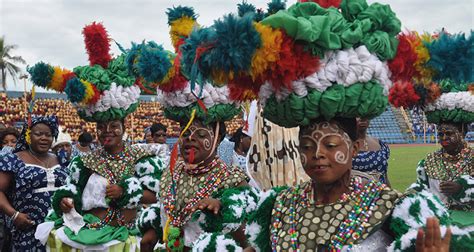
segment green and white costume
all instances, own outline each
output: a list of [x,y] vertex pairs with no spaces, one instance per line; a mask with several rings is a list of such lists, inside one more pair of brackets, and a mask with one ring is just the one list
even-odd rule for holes
[[[94,227],[88,225],[101,222],[99,218],[87,212],[95,208],[104,208],[109,210],[132,209],[140,209],[144,189],[157,193],[160,186],[160,177],[167,164],[161,157],[153,155],[156,153],[138,146],[127,146],[129,159],[124,162],[118,160],[108,159],[106,165],[102,165],[103,155],[99,149],[89,154],[73,159],[69,167],[71,172],[66,185],[60,188],[53,197],[53,210],[48,217],[46,222],[40,225],[37,230],[37,234],[42,234],[43,239],[48,239],[47,247],[61,251],[61,249],[111,249],[115,246],[124,250],[117,251],[127,251],[133,248],[137,248],[137,236],[140,232],[136,229],[133,221],[125,226],[112,226],[107,223]],[[116,181],[123,189],[123,195],[117,201],[111,201],[106,198],[105,193],[106,187],[112,181]],[[78,214],[74,215],[62,213],[59,205],[64,196],[74,199],[74,208]],[[64,218],[82,218],[85,225],[76,232],[70,228],[69,224],[65,223]],[[80,223],[80,220],[75,219],[76,223]],[[122,170],[118,167],[128,167]],[[116,166],[116,170],[109,168]],[[55,230],[46,236],[54,228]]]
[[[233,198],[248,198],[240,202],[249,202],[245,204],[234,204],[234,209],[239,208],[239,212],[244,213],[246,223],[246,233],[249,243],[258,251],[296,251],[291,245],[291,228],[294,223],[295,235],[300,251],[319,251],[327,248],[355,251],[410,251],[414,249],[417,231],[424,226],[427,217],[435,216],[440,220],[443,235],[451,222],[449,213],[439,199],[427,191],[423,191],[404,195],[384,186],[377,197],[371,202],[367,220],[363,221],[351,219],[348,223],[355,223],[360,226],[350,227],[353,231],[346,239],[344,243],[338,245],[334,243],[337,237],[344,237],[346,231],[340,228],[348,219],[352,210],[357,210],[357,193],[347,199],[324,205],[316,205],[310,197],[306,203],[301,192],[307,189],[311,192],[311,182],[306,182],[299,186],[288,188],[276,188],[265,192],[251,191],[241,192],[238,197],[234,194]],[[202,235],[193,247],[193,251],[212,251],[220,243],[228,244],[228,251],[240,249],[230,237],[211,233],[207,233]],[[472,248],[472,243],[469,233],[473,232],[472,228],[460,228],[456,226],[451,226],[453,236],[451,246],[452,251],[467,251]],[[367,186],[367,178],[355,175],[354,177]],[[361,196],[366,197],[367,191],[361,190]],[[277,209],[282,209],[280,216]],[[382,185],[377,183],[377,188]],[[297,222],[292,222],[293,217]],[[298,197],[295,200],[295,192]],[[364,215],[359,216],[364,219]]]
[[[441,199],[444,204],[450,209],[454,209],[458,210],[467,211],[472,213],[474,209],[474,151],[471,147],[465,147],[457,157],[453,157],[457,160],[449,160],[441,150],[428,154],[426,158],[420,161],[417,168],[417,182],[409,188],[417,191],[425,189],[431,192]],[[443,181],[453,181],[459,183],[463,188],[456,194],[449,196],[440,192],[439,184]]]

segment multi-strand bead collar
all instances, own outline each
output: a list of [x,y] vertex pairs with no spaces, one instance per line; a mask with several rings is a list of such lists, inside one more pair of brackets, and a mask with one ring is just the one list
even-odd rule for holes
[[181,209],[177,212],[177,199],[176,195],[177,191],[178,183],[183,175],[184,171],[184,163],[177,167],[173,175],[172,180],[167,189],[168,193],[163,202],[166,213],[171,217],[171,224],[176,227],[182,227],[191,217],[193,207],[203,199],[210,197],[217,189],[221,183],[229,175],[229,171],[223,162],[219,162],[218,159],[214,159],[208,166],[208,172],[213,171],[215,172],[210,172],[204,182],[199,185],[199,189],[194,197],[190,199],[188,203]]
[[[351,238],[355,240],[359,239],[364,231],[364,227],[371,215],[376,202],[380,197],[381,193],[384,189],[385,185],[378,182],[371,181],[364,185],[359,177],[352,177],[350,184],[350,193],[343,193],[337,202],[353,202],[353,208],[349,213],[347,217],[341,225],[332,239],[332,243],[328,245],[330,249],[335,251],[339,250],[345,245],[350,245],[347,241]],[[310,199],[313,193],[312,183],[307,183],[301,186],[299,185],[291,189],[291,196],[288,208],[290,229],[289,228],[288,233],[293,251],[299,251],[298,234],[296,227],[298,222],[297,215],[298,207],[311,207]],[[283,209],[285,206],[285,200],[282,196],[278,201],[274,210],[274,221],[271,228],[271,234],[272,250],[277,252],[278,234],[283,226],[282,217],[283,219]]]
[[425,169],[429,177],[445,181],[450,181],[454,180],[458,178],[462,175],[470,173],[469,169],[473,164],[473,152],[471,148],[466,146],[458,154],[454,155],[450,155],[441,150],[438,151],[428,156],[425,162]]

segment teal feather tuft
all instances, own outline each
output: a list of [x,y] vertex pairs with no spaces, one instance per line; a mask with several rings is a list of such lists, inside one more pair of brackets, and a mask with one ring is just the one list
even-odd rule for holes
[[[248,71],[251,65],[251,61],[255,52],[261,45],[261,39],[253,24],[253,19],[252,15],[245,15],[241,18],[232,15],[228,15],[221,19],[217,20],[212,27],[202,29],[193,31],[181,48],[183,56],[182,59],[182,65],[184,73],[188,73],[191,80],[202,78],[208,81],[212,82],[210,74],[212,69],[228,73],[232,71],[236,73]],[[195,64],[197,64],[198,71],[197,72]]]
[[82,101],[85,95],[85,88],[83,83],[77,78],[73,78],[69,80],[68,80],[66,84],[65,93],[67,94],[68,98],[71,102],[76,103]]
[[168,72],[172,65],[170,58],[171,55],[160,45],[152,41],[146,43],[142,43],[142,46],[137,66],[138,70],[140,74],[146,81],[151,82],[161,82]]
[[195,13],[193,8],[192,7],[182,6],[176,6],[178,7],[168,8],[166,13],[168,17],[168,25],[169,25],[174,21],[179,19],[183,17],[189,17],[195,20],[197,19],[197,15]]
[[139,76],[139,73],[137,68],[135,64],[135,62],[140,53],[141,45],[143,44],[137,44],[133,42],[131,47],[128,51],[125,61],[125,63],[127,67],[129,73],[134,76],[137,77]]
[[471,31],[470,35],[466,38],[465,34],[462,33],[458,34],[449,34],[443,31],[439,35],[438,39],[436,39],[429,43],[425,43],[425,46],[429,49],[430,59],[426,65],[435,69],[436,73],[434,77],[435,80],[450,79],[458,83],[469,82],[474,82],[474,37],[473,35],[474,31]]
[[255,6],[251,4],[246,2],[247,1],[244,1],[236,6],[238,6],[238,15],[239,17],[243,17],[246,14],[250,13],[255,15],[256,14],[256,10]]
[[34,66],[30,67],[27,67],[27,72],[31,75],[31,79],[34,84],[41,87],[46,88],[51,81],[51,79],[54,73],[54,71],[53,67],[46,63],[42,62],[37,62]]
[[267,16],[274,14],[281,10],[285,10],[286,8],[286,1],[282,0],[273,0],[267,4]]
[[142,77],[148,82],[161,82],[168,72],[172,65],[170,57],[173,55],[167,51],[160,45],[152,41],[148,42],[143,41],[141,44],[132,43],[132,47],[129,51],[125,60],[129,73],[137,77]]
[[[199,60],[195,60],[198,48],[202,48],[207,45],[209,45],[214,41],[216,41],[216,36],[215,31],[212,27],[210,28],[205,28],[194,30],[186,40],[184,44],[180,47],[182,52],[181,65],[181,70],[184,76],[188,76],[189,79],[200,79],[204,76],[209,76],[211,71],[212,62],[201,60],[201,57]],[[195,71],[193,71],[193,66],[194,66]],[[198,67],[199,71],[196,71]],[[191,75],[196,74],[193,76]]]
[[213,24],[216,32],[216,45],[211,49],[209,53],[205,55],[203,60],[210,62],[216,69],[226,72],[226,73],[232,71],[236,73],[249,70],[251,65],[251,61],[255,52],[261,45],[261,40],[260,35],[256,30],[253,24],[253,18],[250,14],[238,19],[235,15],[228,15],[221,19],[218,20]]

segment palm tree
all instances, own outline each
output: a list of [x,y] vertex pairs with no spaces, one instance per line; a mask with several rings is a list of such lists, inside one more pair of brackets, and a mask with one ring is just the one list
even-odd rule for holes
[[0,80],[3,90],[6,91],[7,82],[6,84],[7,75],[11,76],[15,84],[17,80],[17,75],[21,72],[21,68],[17,65],[18,63],[22,64],[26,64],[26,61],[20,56],[16,56],[12,55],[12,50],[16,49],[18,45],[8,45],[4,43],[5,40],[3,36],[0,40],[0,73],[1,71]]

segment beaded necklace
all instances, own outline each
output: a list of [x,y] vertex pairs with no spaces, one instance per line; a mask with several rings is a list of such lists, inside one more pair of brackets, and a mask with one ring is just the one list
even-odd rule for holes
[[167,197],[164,198],[164,209],[171,219],[171,225],[175,227],[182,227],[191,217],[193,207],[203,199],[207,198],[213,193],[214,193],[224,179],[229,176],[229,172],[223,162],[219,162],[215,158],[209,165],[213,170],[216,169],[216,172],[211,172],[200,186],[195,196],[189,200],[185,207],[178,211],[176,206],[177,202],[176,191],[177,193],[177,182],[179,182],[184,172],[184,162],[174,172],[171,183],[168,187],[168,192]]
[[120,209],[109,207],[106,214],[105,218],[98,222],[94,223],[87,224],[86,227],[90,229],[96,229],[94,230],[100,229],[104,227],[116,218],[118,226],[124,226],[129,229],[131,229],[135,226],[134,221],[133,221],[126,223],[125,218],[121,212]]
[[99,149],[97,171],[100,175],[105,177],[110,183],[114,184],[118,182],[124,176],[132,174],[134,169],[134,164],[135,158],[129,145],[124,143],[124,148],[120,153],[114,154],[110,154],[102,148]]
[[[360,238],[365,225],[372,213],[372,210],[376,202],[385,186],[381,183],[372,181],[364,185],[359,177],[351,177],[350,187],[351,194],[343,193],[338,201],[343,202],[354,201],[354,206],[345,221],[341,224],[339,229],[329,246],[332,251],[341,249],[347,242],[351,238],[356,239]],[[298,222],[297,217],[297,206],[308,207],[311,205],[309,200],[313,192],[312,183],[306,183],[302,189],[299,185],[291,189],[291,196],[289,206],[289,215],[290,229],[288,232],[293,251],[300,251],[298,240],[298,232],[296,226]],[[278,232],[283,226],[282,219],[283,213],[283,209],[285,205],[285,199],[280,197],[274,210],[274,220],[271,229],[271,235],[272,251],[277,252],[278,236]],[[353,244],[347,244],[350,246]]]
[[[107,152],[102,148],[97,151],[98,155],[92,155],[91,157],[98,163],[94,171],[105,177],[110,184],[116,184],[124,176],[130,175],[134,170],[135,154],[128,144],[124,144],[123,150],[119,153],[115,154],[111,154]],[[87,224],[87,227],[91,229],[100,229],[109,224],[112,220],[116,219],[118,225],[128,227],[126,228],[131,228],[135,225],[133,221],[128,223],[125,222],[125,218],[119,209],[112,207],[106,209],[107,212],[105,218],[101,219],[99,222]],[[110,201],[110,199],[106,199],[106,201]]]
[[433,178],[445,181],[449,181],[457,179],[461,175],[470,173],[469,169],[472,164],[472,149],[466,146],[458,154],[454,155],[450,155],[441,150],[438,151],[427,157],[426,164],[426,170],[429,176]]
[[[291,190],[290,206],[290,228],[289,233],[291,245],[294,251],[299,251],[298,237],[298,233],[296,229],[297,220],[296,217],[296,212],[295,208],[299,205],[303,205],[303,207],[309,207],[310,205],[308,198],[309,192],[311,189],[311,183],[307,183],[305,188],[301,188],[301,185],[297,185],[296,187]],[[284,199],[281,197],[278,201],[274,214],[274,220],[272,224],[271,231],[271,235],[272,251],[277,252],[278,233],[279,229],[281,229],[283,224],[282,219],[283,212],[282,210],[284,205]],[[303,193],[301,195],[300,191],[303,189]]]
[[351,195],[350,199],[354,201],[354,206],[348,215],[348,216],[340,226],[329,247],[332,250],[340,250],[345,245],[349,245],[349,249],[354,244],[347,242],[351,237],[355,240],[359,239],[363,232],[365,224],[367,223],[371,215],[376,202],[379,198],[382,191],[387,186],[378,182],[372,180],[364,186],[359,179],[354,179],[352,185]]

